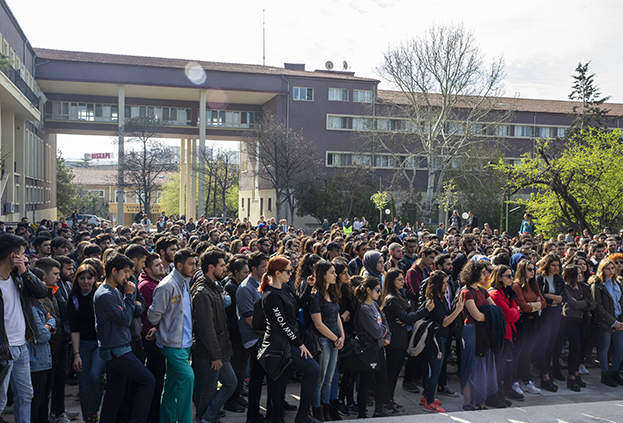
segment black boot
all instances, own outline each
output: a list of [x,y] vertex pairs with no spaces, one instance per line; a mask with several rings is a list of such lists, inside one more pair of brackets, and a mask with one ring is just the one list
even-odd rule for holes
[[568,378],[567,381],[567,388],[575,392],[580,392],[581,390],[580,386],[575,378],[572,379]]
[[601,383],[607,386],[612,387],[616,387],[619,385],[613,380],[611,372],[602,372],[601,379]]
[[613,371],[615,370],[611,371],[612,379],[619,385],[623,385],[623,379],[619,373],[618,371]]
[[330,400],[330,416],[331,420],[335,421],[338,420],[342,420],[342,418],[339,411],[340,409],[340,405],[339,401],[337,399],[333,400]]
[[323,412],[322,407],[312,407],[312,414],[315,419],[319,421],[324,421],[323,417]]
[[331,409],[330,404],[322,403],[322,407],[323,419],[325,421],[331,421],[330,410]]

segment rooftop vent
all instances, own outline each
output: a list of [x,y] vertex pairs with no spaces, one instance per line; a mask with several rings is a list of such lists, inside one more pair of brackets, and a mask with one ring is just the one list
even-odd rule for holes
[[288,70],[292,70],[305,71],[305,64],[286,63],[284,63],[284,68]]

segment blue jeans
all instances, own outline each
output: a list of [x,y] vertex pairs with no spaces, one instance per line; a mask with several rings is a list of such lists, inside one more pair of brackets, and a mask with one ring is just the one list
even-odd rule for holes
[[[198,414],[202,420],[209,422],[216,422],[218,419],[217,413],[235,390],[238,382],[236,376],[229,359],[222,359],[223,366],[218,370],[212,370],[212,361],[204,359],[197,359],[196,361],[199,371],[198,380],[201,392],[199,397]],[[217,390],[217,384],[219,380],[222,384],[221,388]]]
[[321,403],[328,404],[330,399],[331,386],[333,377],[337,364],[338,350],[333,347],[333,343],[326,337],[320,337],[320,340],[323,350],[319,358],[320,372],[319,374],[318,385],[314,395],[312,403],[313,407],[321,407]]
[[[598,352],[598,356],[602,372],[605,373],[609,371],[618,371],[623,358],[623,331],[617,330],[613,332],[608,332],[601,330],[601,340]],[[608,368],[608,351],[611,343],[614,345],[610,368]]]
[[0,410],[4,410],[7,402],[7,393],[10,381],[13,392],[14,406],[14,418],[16,423],[31,423],[31,404],[34,394],[31,381],[29,352],[26,344],[18,347],[11,346],[10,350],[13,360],[9,360],[7,365],[9,366],[8,372],[6,377],[0,388]]
[[429,370],[428,375],[426,379],[424,390],[424,395],[426,399],[428,404],[432,404],[434,402],[437,383],[441,370],[443,359],[445,354],[446,338],[439,338],[440,344],[441,354],[441,358],[434,357],[430,357],[429,362]]
[[98,413],[100,408],[104,385],[103,378],[106,369],[106,365],[105,361],[101,359],[97,341],[91,340],[80,340],[79,352],[82,363],[82,372],[76,372],[79,385],[80,403],[83,419],[85,421],[92,415]]

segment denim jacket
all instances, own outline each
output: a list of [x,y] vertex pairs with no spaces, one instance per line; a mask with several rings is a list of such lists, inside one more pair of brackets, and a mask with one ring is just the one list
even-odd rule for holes
[[41,302],[37,301],[36,305],[32,306],[32,309],[35,323],[37,328],[38,336],[29,340],[27,343],[30,357],[30,368],[31,372],[36,372],[52,369],[52,359],[49,341],[51,337],[51,333],[45,326],[46,323],[50,324],[52,327],[56,328],[56,322],[54,318],[47,322],[46,321],[47,313]]

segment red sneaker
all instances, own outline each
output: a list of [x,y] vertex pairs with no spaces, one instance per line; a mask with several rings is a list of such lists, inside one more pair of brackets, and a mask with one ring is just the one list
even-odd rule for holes
[[[422,395],[420,401],[420,405],[423,406],[427,403],[426,397]],[[442,405],[441,404],[441,400],[440,402],[436,397],[434,400],[434,404],[438,406]]]
[[442,408],[435,403],[429,404],[425,403],[424,406],[424,411],[429,412],[440,413],[444,413],[447,411],[446,410]]

